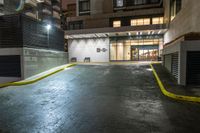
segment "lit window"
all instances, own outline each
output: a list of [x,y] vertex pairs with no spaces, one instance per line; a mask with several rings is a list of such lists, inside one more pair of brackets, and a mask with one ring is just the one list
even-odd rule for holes
[[149,18],[145,18],[143,19],[132,19],[131,22],[131,26],[135,26],[146,25],[150,25],[150,19]]
[[121,21],[113,21],[113,27],[121,27]]
[[157,17],[155,18],[152,19],[152,24],[163,24],[163,17]]
[[144,25],[150,25],[150,19],[144,19]]

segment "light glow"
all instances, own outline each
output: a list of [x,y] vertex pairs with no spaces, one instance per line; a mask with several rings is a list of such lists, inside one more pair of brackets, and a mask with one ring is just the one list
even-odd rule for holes
[[49,24],[46,26],[47,30],[50,30],[51,29],[51,25]]

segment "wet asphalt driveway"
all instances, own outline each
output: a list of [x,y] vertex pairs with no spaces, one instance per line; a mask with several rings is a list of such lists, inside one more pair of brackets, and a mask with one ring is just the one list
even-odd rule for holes
[[9,87],[0,89],[0,133],[73,133],[191,133],[200,132],[200,105],[193,103],[187,103],[175,101],[165,97],[161,93],[156,83],[148,65],[78,65],[62,72],[56,74],[40,81],[34,84],[18,87]]

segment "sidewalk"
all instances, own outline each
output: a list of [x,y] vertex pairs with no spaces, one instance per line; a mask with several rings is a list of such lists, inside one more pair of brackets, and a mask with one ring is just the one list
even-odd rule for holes
[[183,86],[179,85],[176,83],[176,79],[168,72],[167,71],[161,64],[153,64],[153,66],[157,73],[164,86],[166,90],[170,92],[175,94],[189,96],[193,96],[200,97],[200,86]]
[[69,67],[75,66],[75,64],[66,64],[68,65],[64,65],[56,67],[41,73],[31,77],[24,80],[19,81],[15,82],[12,82],[0,83],[0,88],[10,86],[18,86],[30,84],[34,83],[47,77],[59,72],[64,70],[69,69]]

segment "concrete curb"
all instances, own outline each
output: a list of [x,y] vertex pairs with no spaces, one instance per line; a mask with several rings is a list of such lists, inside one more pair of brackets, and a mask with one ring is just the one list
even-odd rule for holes
[[26,81],[12,82],[8,83],[0,84],[0,88],[4,87],[13,86],[19,86],[24,85],[31,84],[43,79],[52,75],[59,72],[64,70],[64,69],[77,65],[75,64],[71,64],[67,65],[59,69],[44,75],[40,77],[36,78],[32,80]]
[[190,102],[195,102],[200,103],[200,97],[187,96],[175,94],[170,92],[166,90],[157,73],[154,68],[152,64],[150,64],[151,69],[152,67],[153,73],[158,84],[160,88],[162,93],[166,96],[174,99],[177,100],[185,101]]

